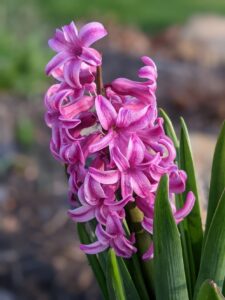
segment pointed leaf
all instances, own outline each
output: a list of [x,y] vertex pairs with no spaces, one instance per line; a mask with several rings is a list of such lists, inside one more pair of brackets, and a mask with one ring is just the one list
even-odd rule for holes
[[214,282],[210,280],[206,280],[202,285],[200,289],[196,300],[221,300],[225,299],[221,293],[217,286]]
[[225,275],[225,214],[225,190],[220,199],[212,220],[204,246],[202,256],[199,273],[196,285],[195,291],[195,295],[197,295],[201,285],[205,280],[209,278],[213,280],[221,289],[222,287]]
[[218,202],[225,187],[225,122],[224,122],[217,141],[214,154],[212,167],[211,178],[209,196],[208,208],[205,233],[207,234],[208,230],[209,230],[210,224],[217,206]]
[[[107,287],[106,278],[103,271],[101,266],[96,255],[86,255],[89,263],[95,276],[96,280],[97,280],[105,299],[109,299]],[[81,243],[87,244],[91,243],[91,240],[87,231],[84,224],[82,223],[78,223],[77,226],[77,228],[79,236]]]
[[[193,259],[195,264],[195,274],[199,274],[198,273],[200,262],[201,253],[203,236],[203,232],[200,211],[198,191],[195,172],[194,164],[192,156],[192,152],[189,137],[187,128],[185,122],[181,117],[181,124],[180,147],[180,153],[179,155],[180,159],[179,164],[180,168],[184,170],[187,174],[186,190],[182,197],[182,204],[184,203],[188,192],[191,191],[195,194],[195,204],[192,210],[185,220],[186,223],[191,246],[191,251],[190,255],[193,255]],[[190,276],[194,276],[193,272]]]
[[141,299],[132,279],[130,274],[122,258],[121,257],[117,257],[117,260],[121,276],[121,277],[123,281],[124,288],[127,300],[141,300]]
[[188,296],[182,253],[181,243],[178,230],[172,213],[168,197],[168,180],[167,176],[162,176],[157,193],[155,206],[154,225],[154,233],[153,237],[154,245],[154,259],[155,281],[156,297],[157,299],[178,300],[188,300]]
[[109,293],[110,299],[113,300],[126,300],[125,290],[124,289],[122,277],[121,277],[117,260],[115,253],[111,248],[108,252],[107,271],[107,285]]
[[164,122],[164,127],[166,134],[167,135],[171,138],[178,153],[179,146],[179,142],[177,138],[175,130],[173,126],[172,122],[169,117],[163,109],[160,109],[159,111],[162,118],[163,118]]

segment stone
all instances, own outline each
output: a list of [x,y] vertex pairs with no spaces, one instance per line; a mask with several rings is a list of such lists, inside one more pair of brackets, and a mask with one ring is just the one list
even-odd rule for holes
[[185,60],[199,62],[210,67],[215,66],[222,64],[225,64],[225,17],[217,15],[196,15],[189,19],[189,20],[181,29],[179,33],[175,48],[178,55]]

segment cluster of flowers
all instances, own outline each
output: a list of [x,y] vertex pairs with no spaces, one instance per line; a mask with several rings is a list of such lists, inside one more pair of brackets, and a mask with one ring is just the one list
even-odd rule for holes
[[[54,157],[67,166],[67,171],[69,178],[69,193],[73,209],[69,210],[70,217],[77,222],[86,222],[96,218],[97,224],[95,231],[96,241],[88,245],[81,245],[81,249],[88,254],[95,254],[112,247],[118,256],[129,257],[137,251],[135,245],[135,237],[133,233],[128,237],[125,232],[123,223],[126,217],[125,205],[133,201],[143,214],[142,226],[148,233],[153,234],[154,201],[158,184],[163,174],[168,174],[169,180],[169,189],[171,205],[175,220],[178,224],[191,210],[195,201],[193,193],[189,192],[183,208],[177,210],[174,201],[174,195],[185,190],[186,175],[184,171],[180,170],[174,162],[176,154],[172,140],[165,133],[163,127],[163,120],[157,116],[156,91],[157,70],[153,61],[147,57],[142,57],[143,67],[139,69],[138,76],[143,79],[139,82],[123,78],[119,78],[106,85],[102,94],[97,93],[96,82],[97,69],[101,66],[102,60],[100,53],[89,46],[107,34],[102,24],[95,22],[90,23],[82,27],[78,33],[74,22],[57,30],[53,38],[49,40],[49,46],[57,53],[46,66],[46,73],[57,79],[58,83],[50,87],[45,96],[46,116],[46,123],[52,130],[50,148]],[[150,259],[153,255],[153,244],[144,255],[143,259]]]

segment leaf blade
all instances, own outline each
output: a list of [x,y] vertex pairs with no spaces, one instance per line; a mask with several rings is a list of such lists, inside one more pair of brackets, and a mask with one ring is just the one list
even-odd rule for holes
[[155,206],[154,227],[154,233],[153,237],[154,245],[154,261],[155,279],[156,297],[157,299],[180,300],[188,300],[188,296],[182,253],[181,243],[178,230],[170,206],[168,196],[168,180],[167,176],[163,176],[160,181],[159,187],[157,193]]
[[120,275],[120,273],[118,265],[116,256],[113,250],[111,249],[108,250],[107,270],[107,285],[109,293],[109,296],[111,300],[124,300],[128,299],[126,297],[122,279]]
[[208,209],[206,223],[205,235],[207,235],[208,230],[219,200],[222,193],[225,187],[225,122],[224,122],[220,131],[220,132],[216,145],[214,153],[213,160],[211,175],[210,188],[209,194]]
[[225,211],[225,189],[220,199],[212,220],[207,236],[204,246],[202,256],[199,273],[196,285],[195,291],[195,295],[197,294],[199,289],[201,285],[205,280],[209,278],[213,280],[217,284],[219,288],[222,288],[223,283],[225,275],[225,254],[224,256],[225,250],[225,217],[224,219]]
[[[106,278],[101,266],[96,255],[86,255],[86,256],[94,274],[97,281],[99,285],[103,295],[105,299],[109,299],[108,291],[107,289]],[[91,243],[90,237],[89,236],[83,223],[78,223],[77,225],[77,229],[78,233],[81,243],[87,244]]]
[[197,300],[221,300],[225,299],[218,288],[216,284],[211,280],[207,280],[202,284],[197,297]]
[[187,174],[186,191],[182,195],[183,201],[183,205],[187,196],[187,192],[192,191],[195,196],[195,203],[193,208],[189,215],[185,219],[187,226],[188,233],[190,240],[192,252],[193,257],[195,265],[195,274],[198,274],[200,262],[202,246],[203,238],[203,233],[201,217],[200,211],[199,196],[198,189],[196,181],[195,169],[194,164],[190,141],[187,127],[182,117],[181,120],[181,124],[180,147],[180,153],[179,155],[180,159],[179,164],[180,168],[184,170]]

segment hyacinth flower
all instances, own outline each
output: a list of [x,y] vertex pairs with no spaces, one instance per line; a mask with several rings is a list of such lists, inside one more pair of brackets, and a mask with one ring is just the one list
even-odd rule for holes
[[210,293],[212,299],[223,299],[217,285],[222,288],[225,275],[225,224],[223,213],[225,214],[224,175],[218,156],[225,162],[224,127],[219,138],[214,159],[210,191],[209,208],[205,232],[203,232],[199,206],[199,199],[189,139],[185,122],[181,120],[181,133],[179,142],[167,113],[158,110],[156,97],[157,79],[157,66],[147,55],[141,58],[143,65],[137,74],[140,79],[135,81],[128,78],[118,78],[107,84],[103,84],[101,73],[102,58],[100,53],[90,46],[108,33],[103,25],[97,22],[88,23],[78,30],[74,22],[57,30],[53,38],[49,40],[49,46],[57,53],[46,66],[46,73],[54,78],[58,82],[50,87],[46,93],[44,102],[46,110],[45,119],[47,126],[51,128],[52,134],[50,148],[53,156],[65,166],[68,179],[68,196],[71,206],[68,212],[69,217],[76,222],[81,243],[80,248],[87,256],[105,299],[203,299]]

